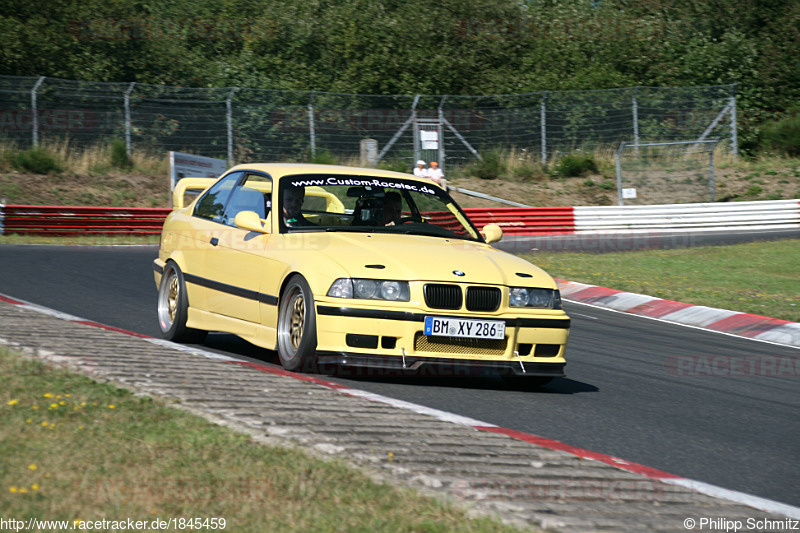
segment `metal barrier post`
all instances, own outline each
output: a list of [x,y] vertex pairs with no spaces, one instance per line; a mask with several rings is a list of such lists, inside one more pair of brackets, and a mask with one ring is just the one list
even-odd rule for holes
[[132,148],[131,145],[131,133],[132,125],[131,121],[130,96],[136,83],[132,81],[128,88],[124,94],[124,103],[125,125],[125,135],[126,151],[129,158],[131,157]]
[[730,105],[729,103],[731,118],[731,149],[735,159],[738,157],[738,140],[737,123],[736,100],[736,84],[733,84],[732,93],[730,99]]
[[38,146],[39,142],[38,136],[39,130],[39,123],[37,99],[37,91],[45,79],[45,76],[41,76],[34,86],[31,93],[32,115],[32,142],[34,147]]
[[545,92],[542,97],[540,107],[540,116],[541,138],[541,158],[543,167],[546,163],[547,159],[546,126],[546,102],[547,92]]
[[6,198],[2,198],[1,200],[0,198],[0,235],[4,235],[4,228],[5,208],[5,204],[7,200]]
[[310,145],[311,155],[314,159],[316,155],[316,144],[314,112],[313,103],[314,96],[315,92],[313,90],[310,95],[308,106],[309,129],[310,139]]
[[[634,88],[634,94],[632,100],[633,131],[634,141],[635,144],[639,144],[639,139],[638,116],[638,104],[637,100],[638,92],[638,86]],[[637,150],[638,153],[638,147]]]
[[233,128],[232,105],[232,99],[235,92],[237,91],[238,87],[233,87],[229,93],[226,102],[227,133],[227,142],[228,164],[229,166],[233,166]]

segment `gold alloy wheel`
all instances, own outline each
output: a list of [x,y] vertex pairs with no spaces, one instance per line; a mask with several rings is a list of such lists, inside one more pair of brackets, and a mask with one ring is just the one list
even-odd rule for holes
[[179,295],[178,282],[178,276],[173,273],[169,280],[168,297],[167,295],[168,313],[170,324],[174,323],[177,312]]
[[289,328],[290,342],[294,350],[296,350],[301,342],[304,330],[305,308],[302,292],[295,297],[292,307]]

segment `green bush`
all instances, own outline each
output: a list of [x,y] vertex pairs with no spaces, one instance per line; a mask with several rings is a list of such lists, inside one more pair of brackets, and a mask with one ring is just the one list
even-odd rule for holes
[[316,164],[321,164],[334,165],[339,164],[339,158],[334,154],[328,150],[324,150],[320,151],[316,151],[315,155],[310,157],[310,162]]
[[377,168],[384,170],[406,173],[412,172],[409,170],[408,163],[400,159],[386,161],[382,160],[377,163]]
[[765,150],[783,154],[792,157],[800,156],[800,109],[796,108],[788,111],[786,117],[782,119],[770,122],[765,125],[761,135],[761,146]]
[[554,168],[557,175],[561,177],[577,177],[582,176],[588,173],[597,173],[598,169],[592,157],[585,155],[566,155],[558,161]]
[[482,179],[490,180],[498,178],[506,172],[506,165],[504,156],[500,150],[491,150],[482,154],[482,159],[475,162],[467,169],[468,175]]
[[111,163],[113,167],[123,169],[128,169],[133,165],[128,155],[126,143],[120,139],[113,139],[111,145]]
[[14,168],[20,171],[30,172],[38,174],[47,174],[51,172],[58,172],[63,170],[54,157],[42,148],[37,147],[20,152],[12,158],[11,163]]

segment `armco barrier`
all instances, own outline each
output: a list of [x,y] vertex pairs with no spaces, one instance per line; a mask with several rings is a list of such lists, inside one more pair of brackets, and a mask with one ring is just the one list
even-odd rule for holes
[[497,223],[503,230],[504,234],[517,235],[570,234],[575,230],[574,207],[505,207],[503,208],[468,208],[464,210],[476,226],[480,228],[489,223]]
[[800,200],[787,200],[715,203],[674,204],[642,206],[623,206],[575,207],[575,232],[664,231],[735,231],[792,229],[800,227]]
[[54,235],[63,236],[70,235],[93,234],[156,235],[160,233],[165,218],[171,209],[155,208],[127,208],[105,207],[4,205],[0,204],[0,233],[15,234]]
[[[505,235],[558,235],[578,233],[603,233],[664,231],[733,231],[793,229],[800,228],[800,200],[792,200],[656,205],[651,206],[547,207],[468,208],[464,210],[479,229],[491,222],[500,225]],[[108,234],[144,235],[158,234],[169,209],[157,208],[67,207],[11,205],[0,205],[0,233],[47,235]]]

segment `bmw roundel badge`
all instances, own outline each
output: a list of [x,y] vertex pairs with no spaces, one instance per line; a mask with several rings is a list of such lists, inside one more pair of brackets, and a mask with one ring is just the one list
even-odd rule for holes
[[462,271],[458,270],[454,270],[453,273],[455,275],[460,277],[465,276],[465,273]]

